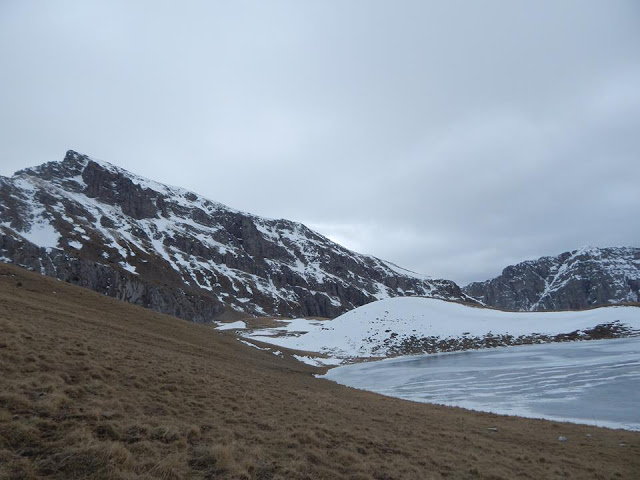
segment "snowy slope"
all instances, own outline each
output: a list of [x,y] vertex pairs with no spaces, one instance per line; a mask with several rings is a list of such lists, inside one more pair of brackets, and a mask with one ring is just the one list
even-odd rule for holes
[[581,309],[601,305],[640,302],[640,248],[626,247],[611,247],[605,248],[583,247],[573,251],[523,262],[516,265],[505,268],[500,276],[488,281],[472,283],[464,288],[465,292],[490,306],[506,309],[528,311],[572,309]]
[[[640,334],[640,307],[611,307],[580,311],[554,312],[507,312],[490,309],[466,306],[461,304],[422,297],[406,297],[381,300],[355,309],[331,321],[321,322],[308,322],[299,319],[279,329],[244,333],[246,337],[293,349],[320,353],[341,358],[370,357],[384,357],[402,354],[447,351],[495,346],[595,338],[605,338]],[[298,336],[293,335],[279,336],[293,331],[308,332]]]
[[347,250],[301,224],[285,220],[268,219],[237,211],[183,189],[165,185],[140,177],[108,163],[69,150],[63,162],[53,162],[18,172],[11,178],[0,177],[0,260],[16,263],[126,300],[189,319],[204,321],[228,309],[258,315],[306,315],[333,317],[370,301],[401,295],[427,295],[442,298],[467,299],[454,282],[432,279],[404,270],[388,262]]

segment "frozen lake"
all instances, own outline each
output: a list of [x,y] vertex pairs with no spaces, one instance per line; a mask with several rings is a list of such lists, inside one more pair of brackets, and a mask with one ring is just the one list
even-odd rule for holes
[[353,387],[414,401],[435,403],[503,414],[540,418],[635,430],[640,430],[640,337],[621,339],[546,344],[408,357],[338,367],[329,371],[325,378]]

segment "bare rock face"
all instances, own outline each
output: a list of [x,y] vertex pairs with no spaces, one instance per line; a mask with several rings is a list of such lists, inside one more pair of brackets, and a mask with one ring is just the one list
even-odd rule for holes
[[551,257],[544,257],[505,268],[500,276],[488,281],[472,283],[463,288],[464,292],[490,306],[503,309],[529,311],[558,310],[574,310],[613,304],[640,302],[640,248],[624,247],[596,248],[587,247]]
[[310,316],[333,317],[371,301],[392,296],[421,295],[472,302],[452,281],[430,279],[376,258],[351,252],[301,224],[285,220],[270,220],[234,210],[185,190],[164,185],[137,176],[105,162],[100,162],[70,150],[62,162],[52,162],[20,171],[10,178],[0,177],[0,260],[17,264],[69,282],[75,283],[126,301],[194,321],[210,321],[228,310],[257,315]]

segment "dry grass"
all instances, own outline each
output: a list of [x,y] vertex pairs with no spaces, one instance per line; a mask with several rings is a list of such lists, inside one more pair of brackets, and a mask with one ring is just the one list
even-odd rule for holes
[[[145,478],[344,479],[364,480],[466,478],[506,479],[517,478],[631,479],[640,477],[640,434],[621,431],[484,414],[443,407],[412,403],[346,388],[313,377],[311,367],[239,344],[232,336],[126,304],[12,267],[0,265],[0,478],[121,479]],[[569,439],[565,444],[557,441],[561,434]]]

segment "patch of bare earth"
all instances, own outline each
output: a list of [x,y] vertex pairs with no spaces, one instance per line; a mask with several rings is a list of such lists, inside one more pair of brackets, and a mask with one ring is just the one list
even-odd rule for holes
[[347,388],[312,377],[316,369],[241,344],[230,335],[146,310],[10,266],[0,265],[0,478],[124,478],[366,479],[519,478],[631,479],[640,477],[640,433],[493,415],[399,400]]

